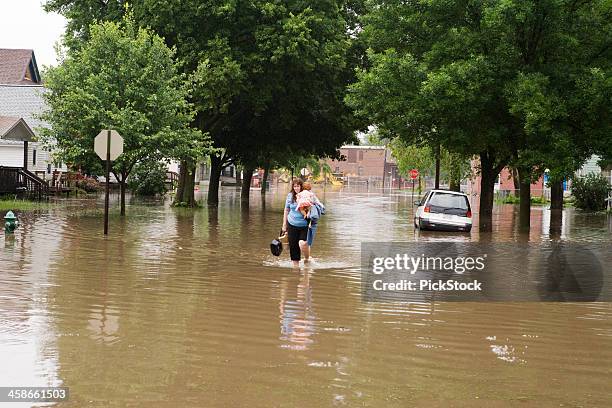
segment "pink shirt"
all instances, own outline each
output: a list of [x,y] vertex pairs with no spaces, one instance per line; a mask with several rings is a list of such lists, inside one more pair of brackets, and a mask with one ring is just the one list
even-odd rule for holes
[[303,190],[297,194],[297,204],[298,208],[302,208],[302,207],[311,205],[316,201],[316,197],[315,194],[308,190]]

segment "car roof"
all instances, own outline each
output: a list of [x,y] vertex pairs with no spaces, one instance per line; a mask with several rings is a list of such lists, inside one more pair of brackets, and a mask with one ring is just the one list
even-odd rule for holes
[[468,195],[462,192],[458,192],[449,190],[441,189],[433,189],[429,191],[433,192],[446,193],[450,194],[467,196]]

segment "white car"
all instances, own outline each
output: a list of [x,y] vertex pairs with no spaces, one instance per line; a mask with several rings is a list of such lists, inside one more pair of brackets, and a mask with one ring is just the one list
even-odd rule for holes
[[472,225],[472,214],[467,194],[446,190],[432,190],[426,192],[420,202],[414,202],[418,206],[414,218],[414,227],[422,230],[431,229],[447,231],[463,231],[467,232],[471,231]]

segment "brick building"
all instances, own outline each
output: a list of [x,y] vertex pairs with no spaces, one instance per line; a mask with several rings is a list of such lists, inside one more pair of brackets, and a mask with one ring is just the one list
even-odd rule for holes
[[346,145],[339,149],[340,154],[347,160],[326,160],[326,162],[334,173],[339,173],[344,176],[357,177],[372,177],[383,178],[383,175],[397,177],[397,166],[395,160],[391,155],[390,150],[382,146],[360,146]]

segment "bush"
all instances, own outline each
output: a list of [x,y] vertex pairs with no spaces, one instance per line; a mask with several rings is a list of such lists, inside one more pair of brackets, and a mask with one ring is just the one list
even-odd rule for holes
[[[510,194],[505,197],[501,199],[498,199],[497,202],[501,204],[520,204],[520,197],[516,195],[512,194]],[[544,198],[540,196],[531,196],[530,198],[531,204],[538,205],[542,205],[547,203],[548,201]]]
[[539,196],[531,196],[530,199],[531,203],[537,205],[543,205],[548,203],[548,201],[545,197]]
[[520,203],[520,199],[518,196],[511,194],[508,195],[502,199],[499,200],[500,203],[505,204],[516,204]]
[[94,193],[103,190],[103,188],[99,182],[96,179],[87,177],[89,178],[84,178],[76,180],[75,184],[77,188],[83,190],[88,193]]
[[574,178],[572,185],[572,193],[575,199],[575,206],[582,209],[596,211],[604,210],[606,207],[606,202],[610,189],[607,179],[600,175],[592,173],[582,178]]
[[128,186],[135,194],[145,196],[153,196],[158,194],[162,195],[167,192],[166,183],[165,185],[167,167],[165,163],[154,161],[150,161],[148,162],[140,163],[135,166],[128,180]]

